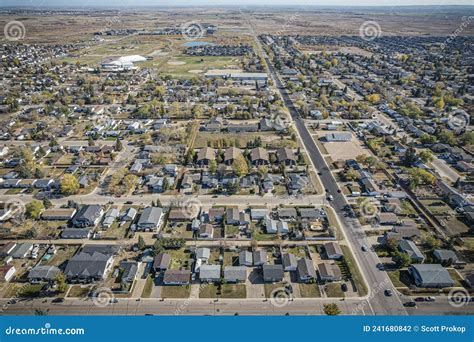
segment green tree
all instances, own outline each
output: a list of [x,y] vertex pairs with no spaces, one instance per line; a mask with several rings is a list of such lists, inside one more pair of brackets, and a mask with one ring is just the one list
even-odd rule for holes
[[238,155],[237,158],[234,159],[232,166],[233,171],[234,171],[237,176],[241,177],[247,174],[249,170],[248,167],[247,161],[245,159],[242,155]]
[[37,219],[40,217],[41,213],[45,208],[42,202],[37,200],[34,200],[25,205],[26,212],[26,216],[29,218],[33,219]]
[[79,190],[80,186],[78,181],[76,177],[70,174],[66,174],[61,178],[60,183],[61,193],[65,195],[71,195],[76,194]]
[[341,312],[341,311],[336,303],[332,303],[328,304],[324,304],[323,306],[323,310],[326,315],[331,316],[339,315]]
[[405,253],[399,252],[393,257],[393,261],[401,268],[409,266],[411,262],[411,259],[409,255]]
[[61,272],[56,275],[55,280],[57,287],[58,292],[63,293],[67,291],[67,287],[66,279],[65,275]]
[[137,246],[138,244],[138,248],[143,251],[146,247],[146,244],[143,237],[141,236],[139,236]]

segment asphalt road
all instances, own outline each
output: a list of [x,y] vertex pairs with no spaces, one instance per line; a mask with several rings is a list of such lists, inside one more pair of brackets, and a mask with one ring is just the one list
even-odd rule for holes
[[[358,220],[346,216],[345,208],[348,203],[343,195],[339,191],[338,185],[324,159],[317,147],[303,120],[299,115],[292,101],[288,95],[267,55],[265,58],[272,78],[282,97],[284,102],[290,113],[296,128],[306,150],[314,166],[317,170],[324,188],[327,189],[327,193],[332,195],[333,199],[330,203],[336,212],[339,220],[342,224],[342,229],[347,240],[351,247],[357,261],[360,269],[364,276],[369,288],[369,302],[374,314],[381,315],[406,315],[407,313],[400,299],[396,293],[388,276],[385,272],[379,270],[375,267],[379,261],[377,255],[373,252],[363,252],[361,249],[363,245],[367,245],[364,232]],[[394,296],[388,297],[384,295],[384,289],[392,289]]]

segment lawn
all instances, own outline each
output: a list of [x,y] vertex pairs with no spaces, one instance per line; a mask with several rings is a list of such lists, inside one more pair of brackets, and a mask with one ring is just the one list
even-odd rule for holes
[[152,290],[154,286],[154,280],[152,276],[150,275],[149,275],[146,280],[141,297],[144,298],[149,298],[151,294]]
[[302,298],[321,297],[321,294],[319,288],[317,284],[298,284],[300,292],[300,294]]
[[218,285],[211,284],[207,284],[201,286],[199,294],[200,298],[246,298],[246,288],[245,284],[221,284],[220,290]]
[[285,284],[281,283],[277,283],[273,284],[264,284],[265,297],[268,298],[270,298],[273,291],[274,290],[278,288],[284,288],[285,286]]
[[227,236],[234,235],[238,235],[239,233],[239,227],[234,225],[225,225],[225,235]]
[[191,289],[190,285],[181,285],[183,286],[178,285],[174,286],[168,285],[167,286],[163,286],[161,290],[161,297],[164,298],[189,298]]
[[172,59],[161,68],[164,75],[171,75],[175,77],[189,77],[195,74],[191,71],[201,71],[197,74],[202,74],[202,73],[212,69],[222,69],[231,66],[235,66],[238,68],[240,65],[240,60],[238,57],[226,56],[180,56]]
[[70,290],[67,295],[67,297],[71,298],[82,297],[87,297],[90,291],[90,286],[74,285],[72,286],[71,286]]
[[294,254],[297,259],[301,258],[305,258],[306,256],[306,248],[303,246],[295,246],[288,249],[288,253]]
[[239,266],[239,254],[235,252],[225,251],[224,254],[224,266]]
[[344,297],[345,295],[341,288],[341,284],[339,283],[328,283],[325,287],[326,295],[329,297]]
[[388,271],[387,273],[395,288],[403,287],[406,287],[410,285],[410,280],[408,272],[405,270],[398,270],[394,271]]
[[177,250],[170,250],[166,251],[171,255],[171,263],[170,268],[173,269],[177,269],[184,268],[189,270],[191,266],[189,261],[191,256],[190,255],[185,249],[179,249]]

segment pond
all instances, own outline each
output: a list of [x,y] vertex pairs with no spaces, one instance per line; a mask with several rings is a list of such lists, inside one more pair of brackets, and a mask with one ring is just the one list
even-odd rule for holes
[[209,45],[214,45],[213,43],[202,41],[191,41],[183,44],[183,46],[190,47],[204,46]]

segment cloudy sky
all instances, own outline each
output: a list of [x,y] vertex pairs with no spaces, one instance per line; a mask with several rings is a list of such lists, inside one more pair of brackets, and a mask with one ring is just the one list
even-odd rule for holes
[[230,6],[263,5],[301,5],[324,6],[396,6],[419,5],[474,5],[474,0],[356,0],[358,1],[350,0],[241,0],[237,1],[233,0],[0,0],[0,6],[32,6],[36,7],[45,6],[77,6],[81,7],[92,6],[192,6],[201,5],[212,6],[219,5]]

